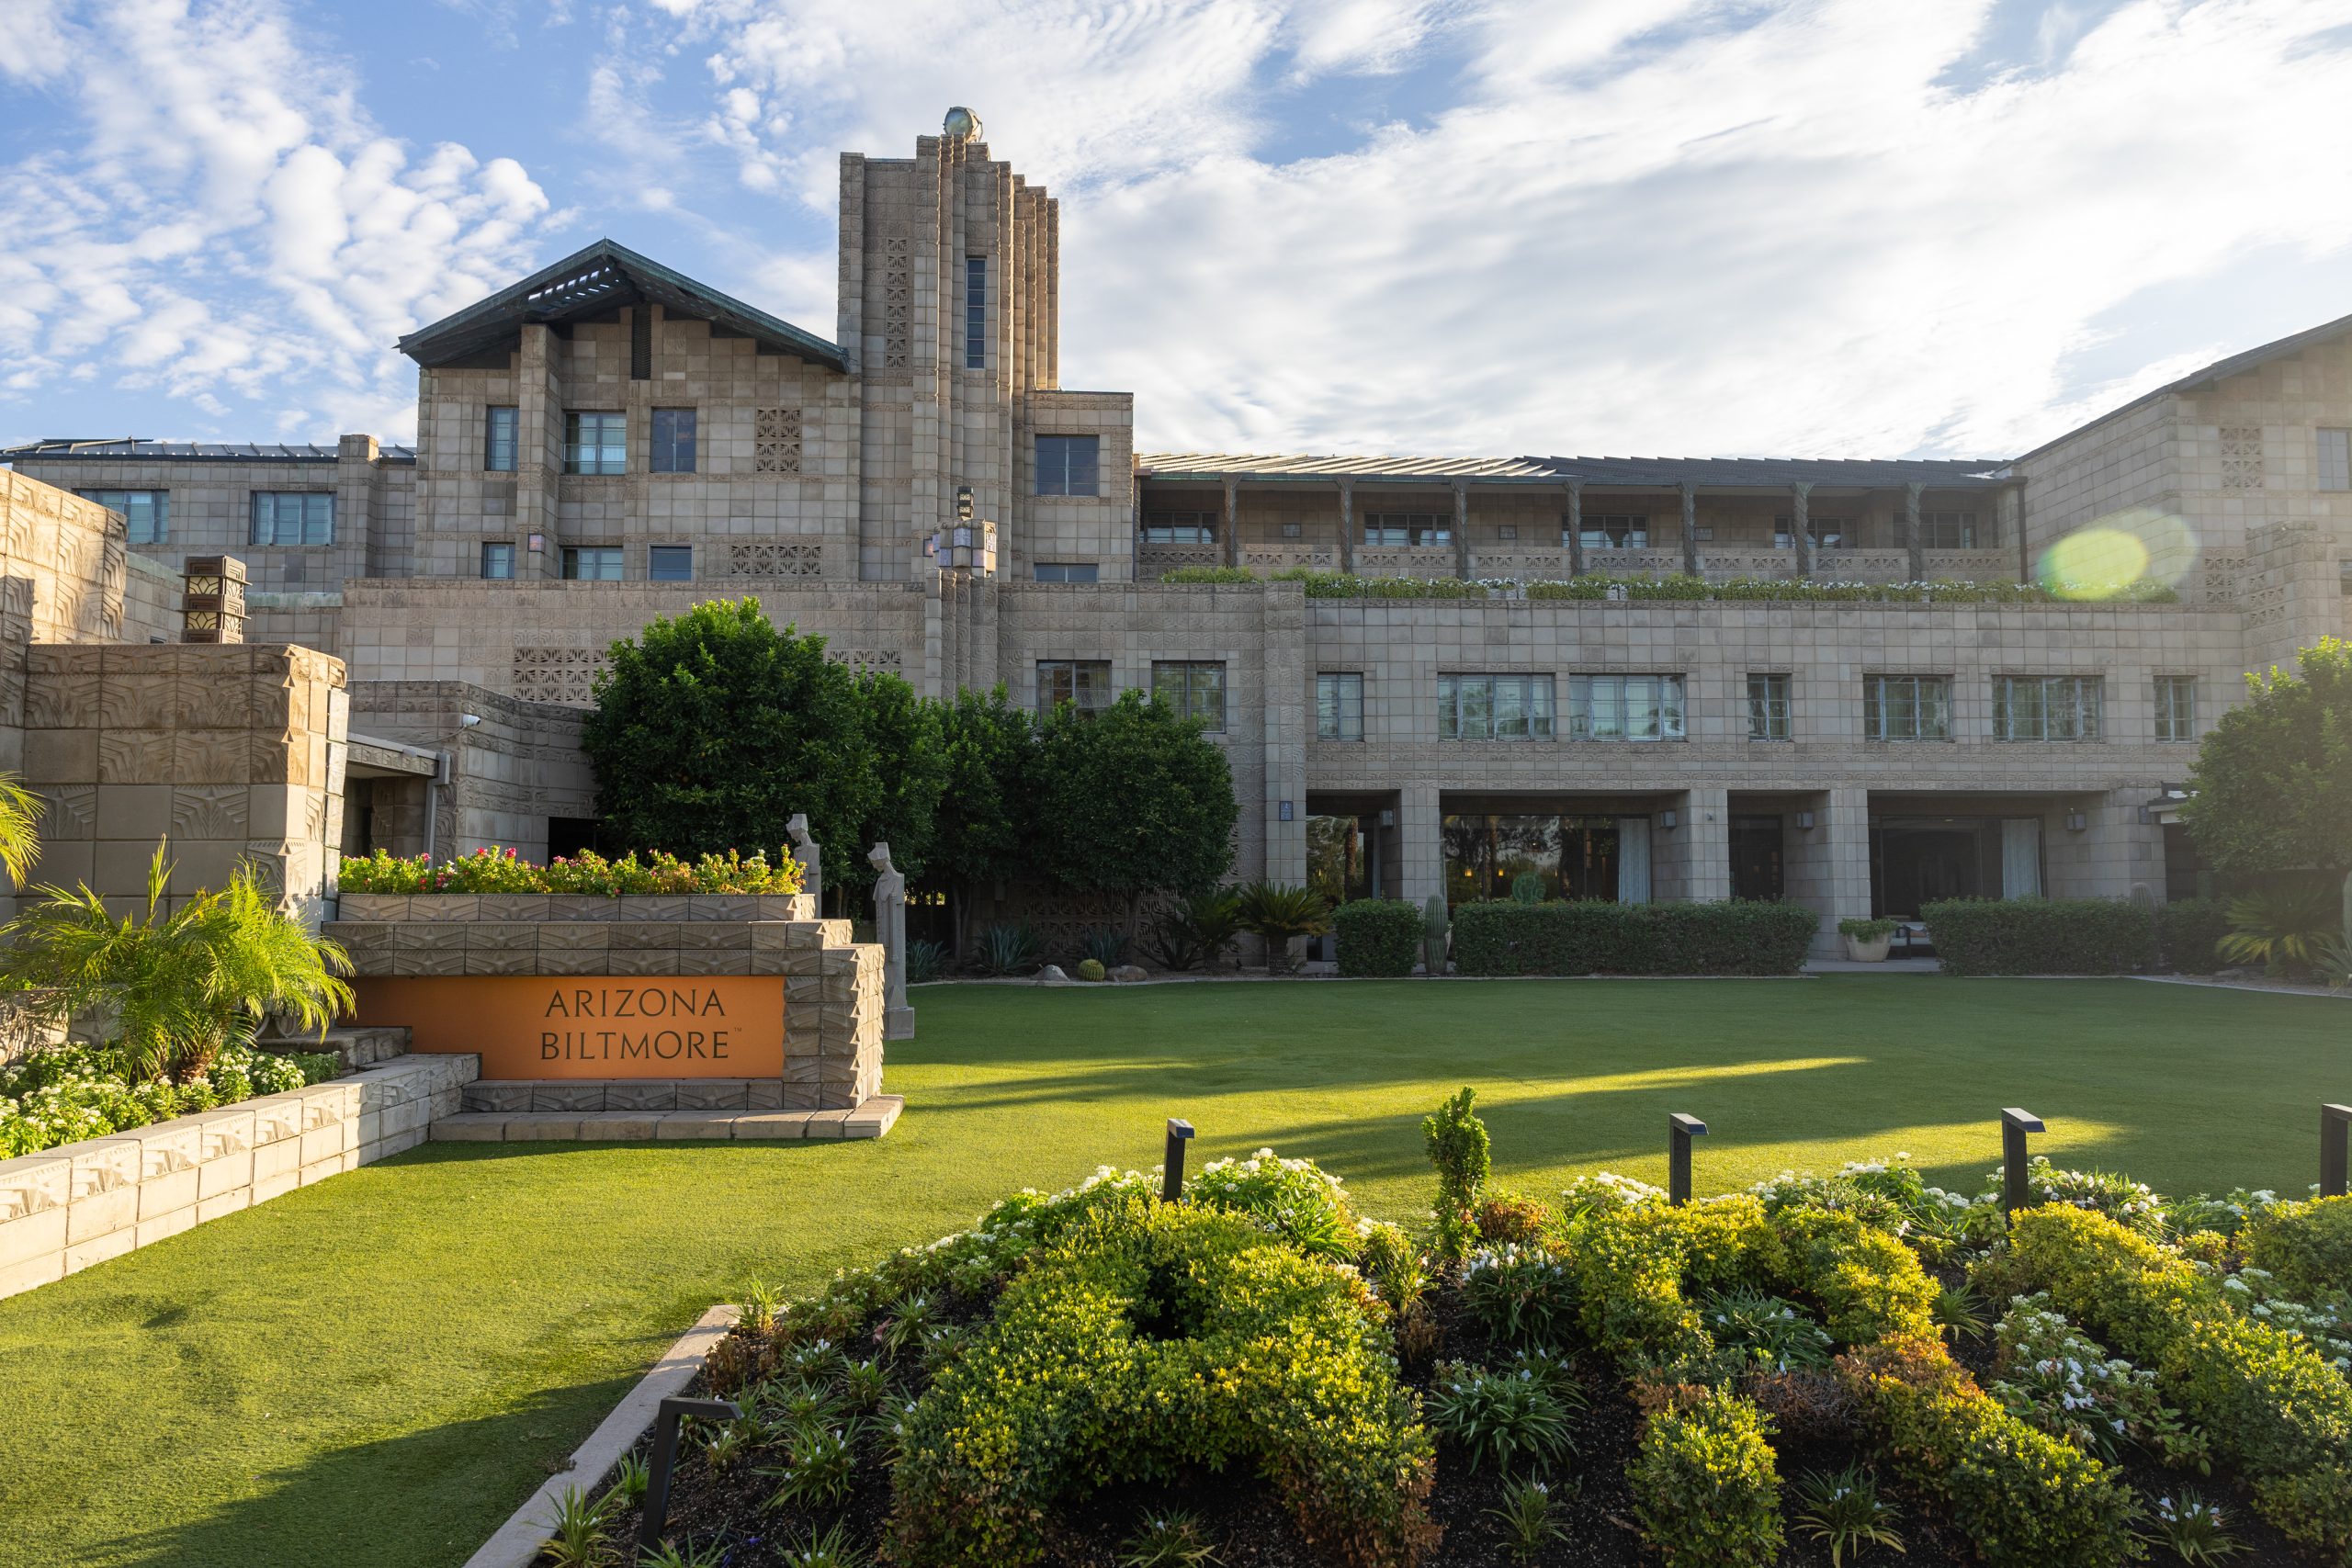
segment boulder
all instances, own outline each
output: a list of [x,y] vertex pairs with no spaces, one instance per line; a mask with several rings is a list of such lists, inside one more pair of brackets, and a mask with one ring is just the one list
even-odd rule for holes
[[1065,985],[1073,984],[1069,977],[1058,965],[1048,964],[1041,969],[1036,978],[1036,983],[1042,985]]
[[1109,970],[1109,979],[1117,983],[1132,983],[1148,980],[1148,972],[1136,964],[1122,964]]

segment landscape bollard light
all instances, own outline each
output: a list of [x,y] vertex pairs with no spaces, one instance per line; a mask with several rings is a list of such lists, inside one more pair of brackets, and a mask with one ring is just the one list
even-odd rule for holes
[[683,1416],[717,1420],[740,1420],[741,1409],[730,1400],[665,1397],[659,1404],[649,1479],[637,1540],[640,1553],[657,1549],[664,1532],[669,1490]]
[[2043,1121],[2021,1108],[2010,1107],[2002,1111],[2003,1157],[2003,1207],[2005,1215],[2014,1214],[2017,1210],[2029,1206],[2028,1169],[2029,1160],[2027,1134],[2045,1132]]
[[1185,1145],[1196,1134],[1193,1126],[1187,1120],[1170,1118],[1167,1122],[1162,1199],[1165,1202],[1174,1203],[1180,1201],[1184,1176]]
[[1685,1205],[1690,1201],[1692,1186],[1691,1138],[1708,1134],[1707,1125],[1696,1117],[1684,1113],[1672,1113],[1669,1117],[1669,1172],[1668,1193],[1670,1205]]
[[2352,1151],[2352,1105],[2323,1103],[2321,1119],[2321,1152],[2320,1197],[2336,1197],[2347,1195],[2347,1179],[2352,1177],[2352,1161],[2346,1157]]

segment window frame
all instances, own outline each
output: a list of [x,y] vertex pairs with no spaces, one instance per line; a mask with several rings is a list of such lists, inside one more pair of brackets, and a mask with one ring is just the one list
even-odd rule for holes
[[1781,672],[1752,671],[1746,676],[1748,740],[1771,743],[1792,741],[1792,676]]
[[1080,715],[1090,716],[1112,705],[1116,699],[1111,660],[1066,658],[1035,660],[1035,707],[1039,718],[1050,718],[1065,702],[1070,703]]
[[[1596,513],[1582,515],[1578,529],[1578,544],[1584,551],[1649,549],[1649,514]],[[1562,547],[1567,547],[1570,542],[1569,526],[1564,517],[1562,527]],[[1612,539],[1610,529],[1615,525],[1623,537]]]
[[1448,548],[1453,545],[1451,514],[1403,512],[1367,513],[1361,526],[1363,546],[1374,548]]
[[[694,565],[694,546],[680,544],[657,544],[647,547],[647,581],[662,582],[691,582],[695,581]],[[683,558],[684,571],[673,575],[664,575],[662,564],[666,558]]]
[[[1041,497],[1097,498],[1101,493],[1101,436],[1097,434],[1069,434],[1039,433],[1033,438],[1035,470],[1035,494]],[[1074,458],[1082,449],[1087,455],[1083,489],[1079,488],[1079,465]],[[1048,444],[1054,444],[1060,461],[1047,463]]]
[[[130,546],[158,546],[169,543],[169,488],[162,489],[97,489],[74,491],[76,495],[123,515],[126,525],[126,543]],[[136,517],[128,502],[134,497],[145,498],[150,504],[144,509],[144,537],[141,517]]]
[[1217,513],[1199,511],[1164,511],[1147,513],[1144,528],[1144,543],[1148,545],[1213,545],[1216,539]]
[[[1849,520],[1841,517],[1808,516],[1807,526],[1813,536],[1813,545],[1815,551],[1844,548]],[[1777,550],[1792,550],[1795,542],[1794,518],[1792,514],[1777,514],[1773,520],[1773,547]]]
[[[249,545],[257,547],[330,547],[334,544],[335,498],[334,491],[256,491],[249,493]],[[290,500],[301,502],[293,527],[297,536],[291,539],[279,538],[278,503]],[[266,537],[263,536],[265,502],[271,515]],[[320,520],[311,514],[315,511],[323,513],[323,527],[316,529],[322,536],[311,536]]]
[[[625,548],[618,546],[598,547],[563,547],[560,559],[560,580],[570,581],[626,581]],[[599,570],[595,575],[583,575],[580,569],[585,562],[584,558],[592,555],[597,558],[596,563],[600,568],[609,561],[612,570],[609,576]]]
[[1032,563],[1033,581],[1041,583],[1071,584],[1094,584],[1100,581],[1100,562],[1064,562],[1036,561]]
[[[1363,717],[1363,674],[1359,671],[1317,671],[1316,678],[1316,739],[1324,741],[1361,742],[1365,739]],[[1327,695],[1331,722],[1326,724]]]
[[[1688,688],[1682,673],[1638,672],[1573,673],[1569,678],[1569,698],[1565,736],[1567,740],[1640,743],[1688,740]],[[1637,714],[1636,696],[1644,697],[1646,706]],[[1601,728],[1601,715],[1608,713],[1610,728]]]
[[[578,477],[616,477],[627,474],[628,417],[626,412],[600,410],[565,410],[564,414],[564,474]],[[583,439],[593,420],[596,434],[594,442]],[[583,462],[583,455],[593,449],[598,456]],[[617,451],[617,459],[609,455]]]
[[[515,547],[512,541],[482,541],[480,547],[479,565],[479,577],[485,581],[513,581],[515,577],[516,558]],[[493,552],[503,552],[503,570],[492,570]]]
[[2196,741],[2197,676],[2162,673],[2153,677],[2154,736],[2158,743],[2188,743]]
[[2352,429],[2335,427],[2320,427],[2315,430],[2314,489],[2325,492],[2352,491]]
[[[515,405],[492,405],[484,406],[482,468],[486,472],[514,473],[519,470],[519,407]],[[500,460],[503,452],[500,426],[503,422],[505,427],[503,439],[503,462]]]
[[2103,680],[2101,676],[2075,674],[2026,675],[1996,674],[1992,678],[1991,724],[1993,739],[2005,743],[2049,742],[2068,743],[2096,742],[2103,739]]
[[[1863,739],[1891,743],[1949,743],[1951,739],[1952,679],[1951,675],[1879,672],[1863,675]],[[1910,734],[1894,733],[1886,694],[1896,686],[1907,688]],[[1927,721],[1931,710],[1940,722],[1930,734]],[[1937,699],[1931,704],[1924,700],[1931,692]]]
[[[692,474],[698,471],[698,409],[691,406],[667,406],[651,409],[649,423],[649,472],[659,474]],[[679,432],[683,422],[684,434]]]
[[[1950,509],[1939,509],[1919,513],[1918,546],[1924,549],[1974,549],[1983,547],[1979,524],[1979,515],[1976,512]],[[1951,524],[1959,543],[1939,542],[1934,531]]]
[[1555,676],[1549,673],[1476,672],[1441,673],[1438,679],[1439,738],[1442,741],[1488,741],[1499,743],[1549,742],[1558,739]]
[[[1154,660],[1150,665],[1150,694],[1154,701],[1167,703],[1182,716],[1202,718],[1204,734],[1222,735],[1227,731],[1227,661],[1220,660]],[[1171,702],[1162,682],[1171,682],[1177,699]]]
[[966,275],[966,322],[965,369],[984,371],[987,367],[987,256],[967,254]]

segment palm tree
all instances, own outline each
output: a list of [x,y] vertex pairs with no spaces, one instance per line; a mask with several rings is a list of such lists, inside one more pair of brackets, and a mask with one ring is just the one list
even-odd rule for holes
[[12,774],[0,773],[0,869],[6,870],[14,885],[21,887],[40,855],[35,824],[42,809],[42,801]]
[[1324,896],[1304,886],[1259,881],[1245,886],[1238,893],[1239,927],[1261,937],[1265,942],[1268,974],[1277,974],[1287,967],[1289,944],[1294,939],[1320,935],[1330,929],[1330,905]]

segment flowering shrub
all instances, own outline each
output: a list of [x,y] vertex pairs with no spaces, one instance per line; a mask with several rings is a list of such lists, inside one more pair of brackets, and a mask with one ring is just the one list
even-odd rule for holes
[[792,894],[800,890],[800,866],[788,857],[771,866],[761,852],[746,857],[732,850],[723,856],[707,853],[690,863],[659,851],[641,860],[635,851],[615,862],[588,850],[539,866],[520,859],[512,848],[501,851],[487,849],[436,861],[431,855],[394,858],[379,848],[368,857],[343,860],[339,878],[341,891],[358,894],[551,894],[585,896]]
[[2271,1271],[2248,1266],[2222,1278],[2223,1301],[2235,1311],[2306,1343],[2314,1352],[2341,1370],[2352,1371],[2352,1321],[2348,1321],[2339,1295],[2311,1304],[2286,1294]]
[[1557,1344],[1574,1319],[1573,1279],[1566,1265],[1552,1249],[1540,1244],[1508,1243],[1474,1253],[1464,1265],[1461,1280],[1464,1303],[1492,1337],[1508,1344],[1544,1346]]
[[2043,1294],[2018,1297],[1996,1328],[1997,1376],[1989,1391],[2023,1421],[2103,1459],[2115,1460],[2122,1439],[2139,1443],[2160,1454],[2169,1466],[2194,1464],[2210,1471],[2202,1436],[2190,1432],[2157,1393],[2154,1373],[2107,1354],[2100,1346],[2071,1326]]
[[[2102,1213],[2138,1235],[2154,1239],[2161,1236],[2166,1228],[2165,1201],[2146,1185],[2109,1172],[2059,1170],[2043,1156],[2030,1158],[2027,1181],[2030,1203],[2062,1205]],[[1987,1179],[1989,1185],[1983,1201],[1992,1202],[1998,1191],[2006,1168],[1997,1166]]]
[[1783,1540],[1779,1477],[1767,1423],[1752,1403],[1720,1390],[1680,1391],[1647,1420],[1637,1457],[1627,1472],[1643,1535],[1672,1568],[1764,1568],[1777,1560]]
[[2267,1206],[2246,1227],[2243,1242],[2248,1264],[2271,1272],[2285,1291],[2305,1299],[2352,1300],[2352,1197],[2334,1197]]
[[15,1064],[0,1066],[0,1159],[16,1157],[69,1143],[108,1134],[262,1095],[282,1092],[336,1076],[339,1060],[331,1054],[263,1052],[233,1041],[220,1046],[205,1067],[179,1081],[130,1082],[104,1050],[80,1044],[41,1049]]
[[1604,1171],[1578,1179],[1562,1192],[1561,1213],[1565,1218],[1572,1219],[1629,1208],[1666,1208],[1668,1197],[1665,1190],[1636,1179]]
[[1355,1256],[1359,1244],[1357,1224],[1339,1179],[1319,1169],[1311,1159],[1277,1158],[1270,1148],[1261,1148],[1247,1160],[1223,1159],[1205,1166],[1185,1183],[1186,1199],[1250,1216],[1295,1247],[1315,1256],[1343,1259]]

